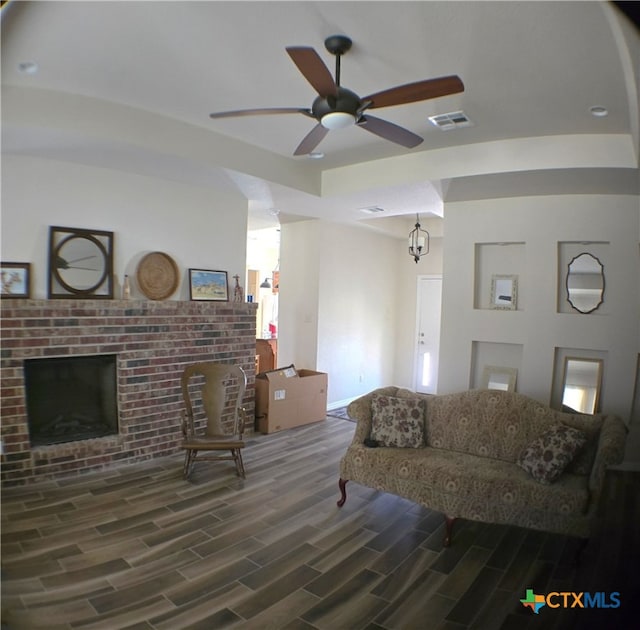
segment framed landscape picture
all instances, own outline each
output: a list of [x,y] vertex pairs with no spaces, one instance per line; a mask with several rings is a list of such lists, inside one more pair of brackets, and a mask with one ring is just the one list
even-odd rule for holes
[[2,298],[30,298],[30,263],[6,262],[0,262],[1,286],[1,292],[0,294]]
[[223,271],[196,269],[189,269],[189,278],[190,300],[195,301],[228,301],[228,283],[227,272]]

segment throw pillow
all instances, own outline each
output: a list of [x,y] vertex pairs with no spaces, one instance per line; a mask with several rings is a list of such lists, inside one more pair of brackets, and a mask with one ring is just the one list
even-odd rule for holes
[[587,441],[585,445],[570,464],[565,471],[574,474],[589,475],[592,469],[597,450],[600,433],[604,418],[602,415],[586,415],[578,414],[569,416],[565,419],[562,419],[562,423],[577,429],[585,434]]
[[542,435],[522,450],[516,463],[526,471],[537,481],[547,484],[556,480],[562,473],[586,442],[587,438],[583,432],[566,425],[559,424],[551,427]]
[[421,399],[399,398],[376,394],[372,398],[372,418],[371,439],[377,441],[380,446],[408,448],[419,448],[424,446],[424,425],[425,403]]

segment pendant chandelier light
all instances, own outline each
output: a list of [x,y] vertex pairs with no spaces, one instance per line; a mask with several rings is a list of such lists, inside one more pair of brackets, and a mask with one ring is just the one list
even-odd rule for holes
[[408,249],[409,255],[413,257],[416,263],[418,263],[421,257],[429,253],[430,237],[428,231],[422,229],[419,220],[419,216],[417,213],[416,218],[415,228],[409,233],[409,247]]

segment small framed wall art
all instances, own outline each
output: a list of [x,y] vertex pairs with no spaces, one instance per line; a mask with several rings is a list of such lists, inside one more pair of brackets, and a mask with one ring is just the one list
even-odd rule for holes
[[227,271],[222,271],[196,269],[189,269],[189,279],[190,299],[193,301],[229,301]]
[[52,226],[49,235],[49,259],[48,298],[88,298],[113,299],[113,232]]
[[491,285],[491,308],[501,310],[517,310],[518,283],[518,275],[493,275]]
[[14,262],[0,262],[1,288],[0,297],[5,298],[30,298],[31,271],[31,267],[30,263]]

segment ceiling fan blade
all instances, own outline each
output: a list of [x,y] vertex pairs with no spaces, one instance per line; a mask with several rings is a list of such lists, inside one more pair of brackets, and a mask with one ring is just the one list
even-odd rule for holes
[[269,115],[280,114],[299,113],[313,117],[310,109],[289,107],[291,108],[265,108],[251,109],[228,111],[212,113],[208,116],[213,119],[259,115]]
[[327,134],[329,130],[318,123],[305,137],[294,152],[294,156],[307,155],[312,152]]
[[385,120],[370,116],[363,116],[358,123],[358,126],[378,136],[407,148],[413,148],[423,142],[423,138],[404,128]]
[[325,97],[337,94],[337,86],[330,72],[322,60],[314,49],[310,47],[287,47],[286,50],[293,61],[303,75],[321,97]]
[[405,104],[449,95],[464,91],[464,85],[460,78],[455,75],[425,80],[398,86],[372,94],[363,98],[362,101],[372,101],[370,109]]

